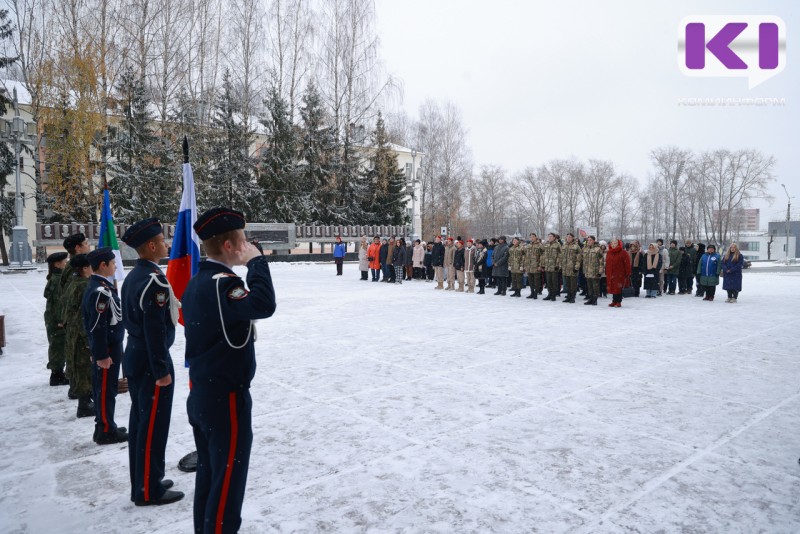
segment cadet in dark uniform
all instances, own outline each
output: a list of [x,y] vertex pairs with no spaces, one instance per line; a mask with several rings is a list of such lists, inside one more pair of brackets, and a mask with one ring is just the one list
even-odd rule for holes
[[[241,524],[241,511],[245,490],[252,439],[251,416],[252,402],[249,389],[256,367],[254,345],[256,320],[270,317],[276,309],[275,295],[267,261],[251,243],[247,242],[243,230],[245,223],[242,213],[226,208],[214,208],[200,216],[193,227],[202,241],[209,260],[200,263],[199,272],[191,279],[182,297],[182,303],[186,340],[186,353],[192,387],[187,402],[187,410],[193,430],[198,456],[194,504],[194,528],[197,533],[237,532]],[[231,268],[236,265],[247,265],[247,285]]]
[[123,346],[124,330],[121,321],[121,303],[112,280],[115,270],[115,258],[111,247],[103,247],[90,252],[87,256],[94,273],[89,280],[82,302],[82,314],[85,328],[88,335],[93,367],[93,386],[95,410],[95,428],[94,441],[99,444],[105,444],[125,442],[128,438],[127,432],[117,426],[114,420],[115,405]]
[[174,389],[174,369],[169,350],[174,341],[178,314],[178,304],[171,287],[157,262],[168,255],[161,223],[155,218],[149,218],[130,226],[121,240],[138,251],[139,258],[133,270],[127,275],[121,291],[123,324],[128,334],[122,365],[124,373],[128,380],[131,403],[129,423],[129,455],[131,486],[131,499],[138,506],[169,504],[181,500],[185,493],[170,490],[173,481],[163,480],[165,472],[165,453],[171,417]]
[[65,357],[65,333],[64,328],[57,315],[60,307],[61,297],[61,276],[68,260],[68,252],[57,252],[47,256],[48,270],[47,282],[43,295],[46,299],[46,305],[44,317],[48,341],[48,361],[47,368],[51,370],[49,386],[57,386],[70,384],[64,373]]

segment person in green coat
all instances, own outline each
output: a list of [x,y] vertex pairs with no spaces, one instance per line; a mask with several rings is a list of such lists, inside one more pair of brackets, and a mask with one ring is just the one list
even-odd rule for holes
[[83,324],[82,303],[88,280],[92,273],[88,258],[85,254],[78,254],[70,260],[74,275],[62,298],[62,309],[66,318],[64,324],[66,335],[66,341],[65,352],[72,363],[72,369],[70,381],[71,388],[78,400],[77,417],[95,417],[94,404],[92,397],[92,361],[87,334]]
[[50,381],[50,386],[60,386],[69,384],[64,372],[65,358],[65,331],[55,313],[59,309],[61,297],[61,286],[60,282],[62,271],[66,264],[68,255],[66,252],[57,252],[47,256],[48,270],[47,281],[43,295],[46,300],[44,319],[49,346],[47,368],[51,370]]
[[[61,295],[66,294],[69,286],[75,278],[72,266],[71,261],[75,256],[88,253],[91,249],[87,238],[83,233],[76,233],[66,237],[63,242],[63,247],[69,253],[70,262],[65,265],[59,282]],[[58,307],[54,310],[56,320],[62,324],[66,323],[66,316],[62,300]],[[72,367],[71,353],[65,352],[66,362],[65,377],[71,381]],[[71,383],[68,392],[68,398],[72,400],[77,399]],[[65,341],[65,345],[69,345],[69,341]]]
[[705,296],[703,300],[708,301],[713,301],[715,293],[716,287],[719,283],[719,275],[721,271],[721,257],[716,251],[715,245],[709,244],[706,248],[706,252],[702,255],[697,272],[699,276],[699,282],[705,290]]

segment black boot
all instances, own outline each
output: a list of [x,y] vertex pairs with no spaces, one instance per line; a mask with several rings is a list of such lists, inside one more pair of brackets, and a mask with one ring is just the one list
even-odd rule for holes
[[520,289],[516,289],[512,295],[514,297],[521,297],[521,291]]
[[593,305],[593,298],[591,295],[587,295],[587,299],[585,300],[584,305]]
[[77,417],[80,418],[87,417],[91,417],[95,416],[94,404],[89,394],[78,398]]
[[49,381],[50,386],[56,386],[69,385],[69,382],[65,375],[63,371],[56,370],[51,371],[50,382]]
[[103,445],[127,442],[128,438],[128,433],[119,428],[106,432],[100,431],[96,428],[96,438],[93,440],[99,445]]
[[536,291],[532,288],[531,287],[531,292],[529,296],[525,298],[531,299],[535,299],[537,298]]
[[597,301],[598,297],[596,296],[592,298],[592,305],[597,306]]
[[479,289],[478,294],[485,294],[484,288],[482,287],[480,288]]

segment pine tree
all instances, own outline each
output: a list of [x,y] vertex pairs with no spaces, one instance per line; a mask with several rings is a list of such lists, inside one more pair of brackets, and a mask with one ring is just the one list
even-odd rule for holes
[[[15,212],[14,201],[5,194],[5,188],[9,185],[8,176],[14,169],[14,156],[5,143],[0,143],[0,253],[3,265],[8,265],[8,260],[4,234],[11,233]],[[13,28],[11,21],[7,19],[8,10],[0,10],[0,42],[4,41],[12,36]],[[0,90],[0,116],[6,115],[7,107],[11,102],[4,92]],[[5,69],[13,64],[18,58],[0,56],[0,69]]]
[[143,80],[135,75],[131,67],[121,75],[118,87],[122,109],[122,120],[115,136],[109,135],[108,154],[111,161],[109,167],[109,186],[113,198],[115,218],[122,222],[132,223],[145,217],[158,217],[166,221],[174,219],[181,183],[173,143],[166,135],[156,136],[152,129],[153,121]]
[[407,224],[408,218],[405,212],[406,180],[405,173],[399,168],[397,155],[391,148],[381,113],[379,111],[375,131],[373,135],[373,150],[369,163],[368,169],[365,173],[372,195],[369,207],[374,224],[381,224],[398,225]]
[[334,128],[326,123],[325,111],[323,107],[320,93],[314,84],[310,83],[303,94],[300,112],[302,123],[303,136],[300,157],[301,162],[298,171],[298,180],[302,187],[311,192],[309,204],[307,208],[308,217],[307,221],[320,224],[333,224],[336,220],[336,175],[340,162],[335,132]]
[[255,160],[250,154],[250,149],[254,136],[250,126],[241,119],[240,113],[241,106],[233,92],[230,73],[227,69],[223,76],[222,92],[216,102],[214,115],[211,121],[211,130],[209,142],[210,172],[210,192],[215,195],[217,202],[221,202],[232,208],[243,212],[248,220],[258,220],[259,208],[263,203],[263,193],[256,181],[256,169]]
[[298,137],[291,119],[289,106],[277,88],[272,88],[265,102],[267,113],[261,122],[265,127],[267,134],[267,144],[260,168],[259,183],[263,189],[265,199],[262,220],[272,222],[306,222],[309,216],[309,198],[312,192],[307,188],[302,188],[299,180],[297,160],[299,149]]

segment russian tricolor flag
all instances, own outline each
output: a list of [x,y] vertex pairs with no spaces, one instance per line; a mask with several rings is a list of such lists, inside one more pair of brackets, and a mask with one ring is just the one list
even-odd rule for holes
[[[170,254],[166,275],[176,297],[180,300],[190,279],[198,270],[200,254],[199,239],[193,228],[197,218],[194,183],[192,169],[188,159],[188,141],[184,136],[183,147],[184,154],[183,173],[183,192]],[[182,312],[180,318],[180,323],[183,324]]]

